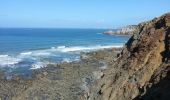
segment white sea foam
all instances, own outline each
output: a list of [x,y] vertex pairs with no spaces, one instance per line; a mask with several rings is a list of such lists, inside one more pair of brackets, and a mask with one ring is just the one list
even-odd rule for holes
[[19,54],[23,55],[31,55],[33,53],[31,52],[24,52]]
[[3,57],[8,57],[8,55],[0,55],[1,59]]
[[24,57],[25,55],[25,57],[28,56],[46,56],[50,55],[50,52],[47,50],[36,50],[34,51],[28,52],[24,52],[20,53],[20,56]]
[[[52,47],[48,49],[41,50],[37,50],[26,52],[19,53],[21,54],[17,57],[24,59],[25,58],[33,58],[31,59],[35,58],[34,60],[37,58],[46,57],[50,57],[56,55],[58,55],[62,57],[63,56],[59,54],[63,53],[67,53],[69,52],[74,54],[76,52],[81,52],[97,50],[101,49],[114,48],[119,48],[123,46],[123,44],[119,44],[115,45],[109,45],[103,46],[99,45],[93,46],[75,46],[69,47],[63,46],[59,46],[55,48],[56,47]],[[65,59],[62,61],[67,62],[71,62],[69,61],[73,59],[71,59]]]
[[68,62],[66,63],[72,62],[71,59],[67,58],[64,58],[62,62]]
[[47,66],[47,64],[42,62],[37,62],[33,64],[32,65],[30,69],[33,69],[31,70],[42,68]]
[[84,51],[89,51],[101,49],[114,48],[119,48],[123,46],[123,44],[119,44],[117,45],[109,45],[103,46],[99,45],[93,46],[74,46],[70,47],[62,46],[58,46],[57,48],[53,47],[49,48],[51,49],[37,50],[26,52],[25,52],[20,53],[20,56],[25,57],[23,56],[28,56],[26,57],[31,56],[38,56],[36,57],[43,56],[51,56],[55,54],[56,53],[64,52],[63,53],[69,52]]
[[[118,48],[123,46],[123,44],[116,44],[114,45],[109,45],[101,46],[103,45],[89,46],[76,46],[68,47],[64,46],[52,47],[48,49],[40,50],[35,50],[24,52],[22,52],[18,55],[13,56],[5,55],[0,55],[0,66],[8,66],[9,64],[9,68],[11,65],[15,65],[23,61],[29,62],[29,60],[34,61],[32,62],[36,62],[32,65],[31,69],[35,69],[44,67],[45,65],[46,67],[46,63],[42,63],[41,60],[41,59],[46,58],[54,57],[58,57],[64,60],[61,62],[67,62],[78,61],[79,59],[78,54],[81,52],[85,52],[102,49],[113,48]],[[76,54],[77,55],[78,56],[70,57],[70,52],[72,56],[73,55]],[[64,53],[64,58],[63,56]]]
[[21,61],[23,60],[18,58],[17,58],[9,56],[10,55],[0,55],[0,64],[1,66],[5,66],[17,64]]
[[49,56],[51,53],[47,51],[48,52],[38,51],[40,52],[36,52],[32,55],[35,56]]
[[66,46],[58,46],[57,49],[61,49],[66,48]]
[[92,48],[88,47],[65,47],[67,48],[63,48],[59,51],[64,52],[72,52],[77,51],[90,50]]
[[113,45],[103,46],[99,45],[95,46],[86,46],[88,47],[83,46],[85,47],[81,46],[67,47],[62,47],[61,49],[61,47],[57,49],[58,51],[63,52],[69,52],[82,51],[88,51],[102,49],[114,48],[118,48],[123,47],[123,44],[119,44],[121,45]]

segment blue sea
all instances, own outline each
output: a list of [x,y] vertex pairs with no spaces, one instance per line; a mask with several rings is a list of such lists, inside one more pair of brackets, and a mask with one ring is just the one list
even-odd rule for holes
[[103,29],[42,29],[20,28],[1,28],[0,31],[0,47],[1,45],[0,52],[0,69],[6,71],[7,73],[11,73],[13,72],[23,74],[28,73],[33,70],[44,67],[51,63],[69,62],[74,61],[78,61],[80,57],[80,53],[83,52],[88,52],[97,50],[101,49],[118,47],[122,47],[124,44],[129,38],[128,36],[111,36],[102,34],[102,32],[107,31]]

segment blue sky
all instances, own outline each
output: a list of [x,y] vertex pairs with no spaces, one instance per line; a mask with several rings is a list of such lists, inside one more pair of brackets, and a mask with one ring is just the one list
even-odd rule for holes
[[170,0],[0,0],[0,27],[24,27],[33,28],[31,27],[40,28],[94,28],[112,28],[119,27],[130,24],[136,24],[142,21],[145,21],[161,15],[165,13],[170,12]]

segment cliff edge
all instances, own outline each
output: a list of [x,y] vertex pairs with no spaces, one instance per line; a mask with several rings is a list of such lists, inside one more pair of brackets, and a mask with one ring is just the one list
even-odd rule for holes
[[166,100],[170,99],[170,43],[170,13],[168,13],[158,18],[156,18],[148,22],[139,24],[139,32],[133,35],[126,44],[124,48],[120,54],[119,54],[117,59],[115,63],[111,65],[112,67],[104,72],[104,74],[101,79],[96,82],[94,86],[92,86],[89,95],[85,96],[90,100]]

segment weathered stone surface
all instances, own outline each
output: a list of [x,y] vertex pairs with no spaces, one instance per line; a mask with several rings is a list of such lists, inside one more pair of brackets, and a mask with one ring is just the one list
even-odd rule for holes
[[144,23],[139,24],[140,30],[138,34],[139,35],[133,35],[129,40],[124,48],[121,53],[115,64],[112,65],[109,69],[104,72],[104,74],[103,78],[96,83],[92,89],[89,97],[90,99],[88,100],[133,100],[131,99],[138,100],[142,99],[147,100],[168,100],[170,97],[170,73],[169,75],[170,69],[170,28],[169,24],[170,20],[170,14],[166,14],[158,18],[156,18],[151,21]]

